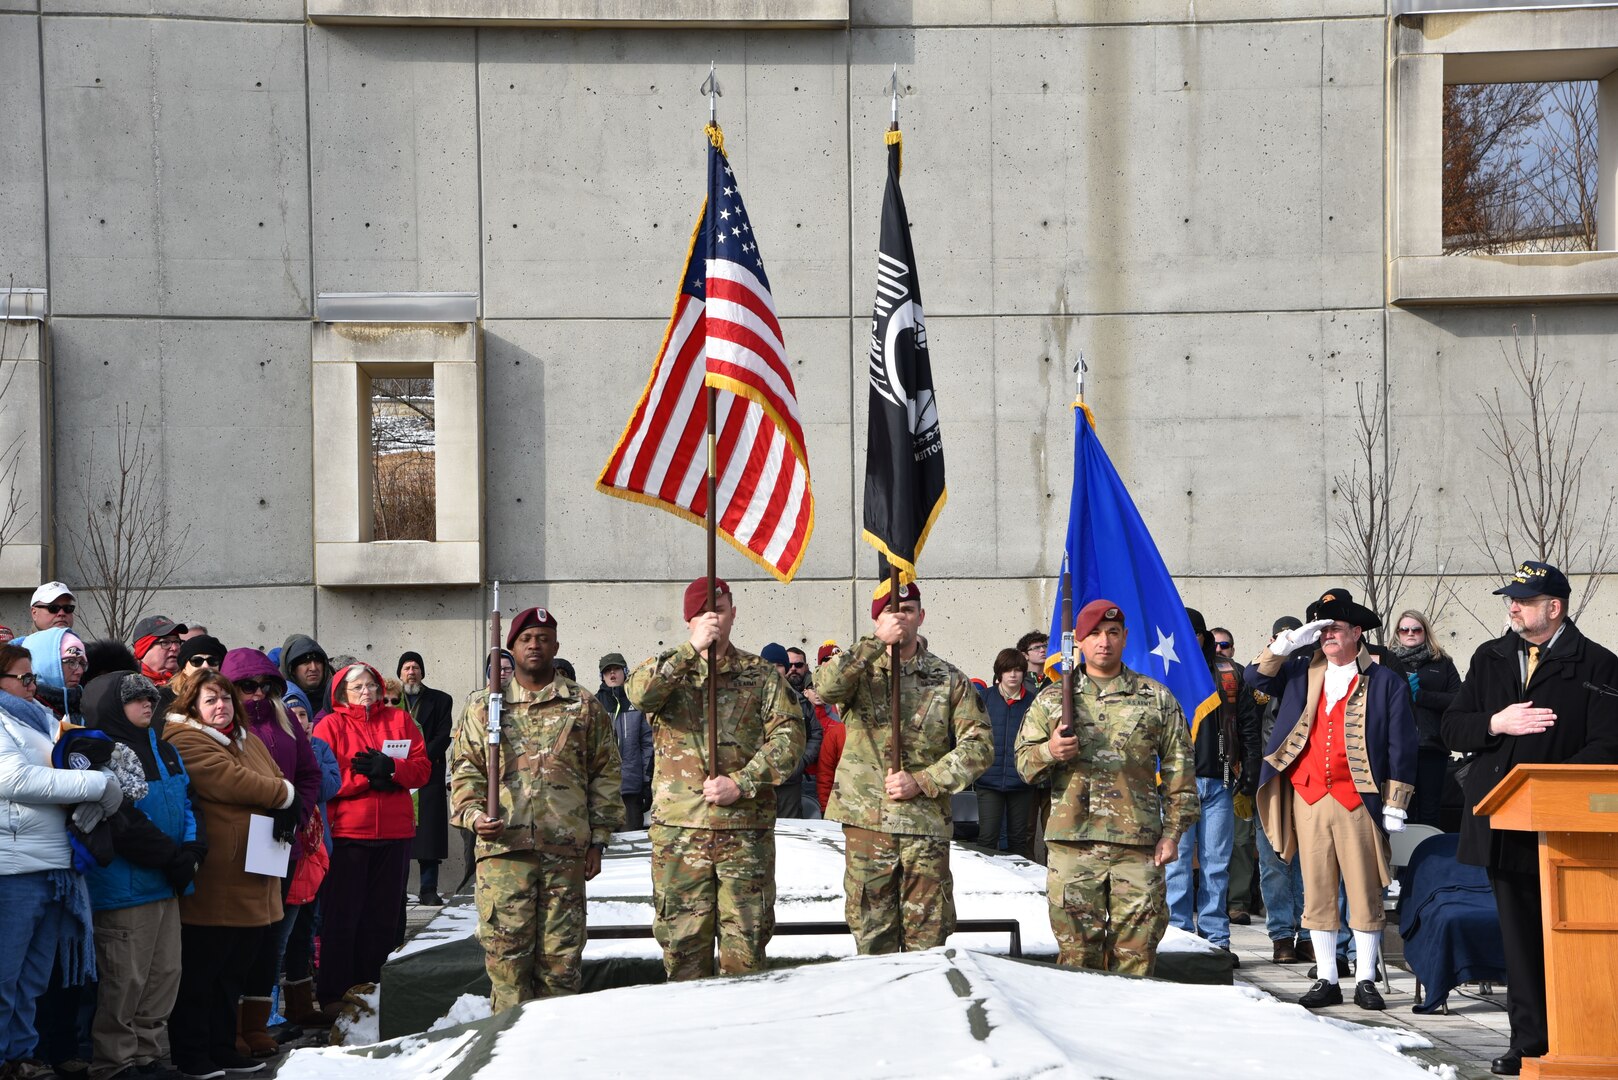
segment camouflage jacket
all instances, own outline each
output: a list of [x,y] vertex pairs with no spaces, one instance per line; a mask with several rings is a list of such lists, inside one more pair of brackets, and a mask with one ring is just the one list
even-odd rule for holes
[[1074,725],[1080,741],[1078,755],[1068,762],[1054,762],[1047,745],[1053,729],[1061,724],[1061,683],[1057,681],[1043,689],[1026,712],[1014,751],[1019,774],[1030,783],[1052,780],[1052,803],[1044,836],[1049,840],[1154,845],[1162,835],[1176,841],[1200,816],[1189,728],[1175,697],[1162,684],[1125,668],[1103,691],[1090,678],[1082,678],[1074,693]]
[[[619,754],[611,720],[590,692],[558,673],[553,683],[536,692],[526,689],[513,679],[506,685],[501,712],[501,789],[498,806],[506,829],[497,839],[477,841],[477,857],[540,849],[581,856],[590,843],[605,844],[624,821]],[[450,756],[451,820],[469,830],[487,800],[488,692],[485,688],[468,696],[455,736]]]
[[772,829],[776,815],[774,786],[791,774],[803,752],[806,735],[795,695],[771,663],[734,647],[717,659],[718,772],[734,780],[743,796],[728,807],[706,803],[701,790],[708,771],[706,713],[708,661],[687,642],[640,664],[625,684],[630,701],[646,713],[652,726],[655,757],[651,820],[663,825],[713,829]]
[[846,728],[845,740],[826,814],[829,819],[873,831],[949,838],[952,834],[950,794],[964,790],[991,765],[994,755],[991,729],[979,695],[966,675],[922,646],[911,660],[902,663],[900,680],[901,762],[922,790],[920,797],[898,802],[885,796],[884,781],[891,760],[890,685],[890,650],[877,639],[868,636],[817,669],[813,685],[822,698],[840,707]]

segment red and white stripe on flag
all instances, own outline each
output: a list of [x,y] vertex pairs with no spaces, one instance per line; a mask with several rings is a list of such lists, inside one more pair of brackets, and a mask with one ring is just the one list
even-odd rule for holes
[[707,518],[705,378],[717,388],[717,528],[735,547],[783,582],[790,581],[800,564],[813,526],[813,503],[796,396],[770,294],[746,268],[722,258],[707,262],[706,302],[684,290],[679,294],[652,375],[596,486],[601,492],[663,508],[700,524]]

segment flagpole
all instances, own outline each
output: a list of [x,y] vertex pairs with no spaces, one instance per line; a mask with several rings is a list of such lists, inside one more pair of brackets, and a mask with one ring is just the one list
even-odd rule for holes
[[[707,422],[706,535],[707,576],[707,611],[714,612],[717,607],[717,389],[711,385],[706,385]],[[708,779],[718,777],[717,656],[717,642],[710,642],[707,652],[706,719]],[[714,64],[711,60],[709,76],[700,89],[709,95],[710,114],[709,127],[716,125],[716,99],[721,93]]]
[[[896,641],[890,648],[890,768],[893,773],[903,772],[903,760],[901,740],[901,664],[900,643]],[[899,131],[898,116],[898,102],[899,92],[896,61],[888,84],[891,97],[890,125],[888,142],[895,140]],[[900,594],[900,571],[890,561],[889,566],[889,610],[897,614]]]
[[[1060,586],[1061,590],[1062,718],[1061,731],[1065,738],[1073,736],[1074,696],[1074,669],[1077,663],[1070,558],[1065,550],[1063,560]],[[1087,370],[1081,349],[1075,368],[1077,374],[1076,407],[1084,407],[1084,376]]]

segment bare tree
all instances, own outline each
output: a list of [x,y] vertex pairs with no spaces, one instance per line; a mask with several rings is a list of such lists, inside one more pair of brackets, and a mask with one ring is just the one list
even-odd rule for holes
[[1443,107],[1442,209],[1445,250],[1449,252],[1491,251],[1517,234],[1517,193],[1530,132],[1543,120],[1542,103],[1546,90],[1543,83],[1445,85]]
[[1531,339],[1526,351],[1517,324],[1512,324],[1512,349],[1500,348],[1516,392],[1509,401],[1498,386],[1491,395],[1478,395],[1485,411],[1484,446],[1487,501],[1468,505],[1475,525],[1474,544],[1501,577],[1510,574],[1521,559],[1552,563],[1568,573],[1587,573],[1582,593],[1571,611],[1575,619],[1584,611],[1613,567],[1615,528],[1618,523],[1618,490],[1611,488],[1586,502],[1583,479],[1601,432],[1581,433],[1584,386],[1557,377],[1560,365],[1543,354],[1537,337],[1537,317],[1531,317]]
[[[1368,402],[1364,384],[1356,384],[1358,423],[1355,432],[1357,455],[1352,473],[1334,477],[1336,492],[1345,500],[1334,520],[1331,548],[1349,569],[1367,607],[1386,617],[1397,608],[1412,571],[1422,518],[1416,511],[1420,485],[1410,493],[1407,501],[1395,494],[1400,462],[1400,452],[1388,448],[1386,413],[1380,387]],[[1381,641],[1381,631],[1375,631],[1377,642]]]
[[373,539],[378,540],[434,540],[436,536],[436,474],[435,461],[436,413],[433,379],[429,378],[375,378],[371,384],[371,462]]
[[1518,197],[1522,205],[1522,247],[1534,250],[1593,250],[1597,248],[1598,140],[1597,87],[1593,81],[1548,83],[1542,102],[1546,122],[1535,127],[1529,139],[1536,165],[1524,175]]
[[103,631],[110,637],[125,641],[157,592],[168,586],[201,547],[190,542],[190,525],[174,523],[164,500],[161,469],[144,437],[145,410],[132,422],[128,402],[115,409],[114,455],[109,470],[99,469],[94,432],[81,481],[82,516],[65,531],[76,558],[83,587],[99,610]]

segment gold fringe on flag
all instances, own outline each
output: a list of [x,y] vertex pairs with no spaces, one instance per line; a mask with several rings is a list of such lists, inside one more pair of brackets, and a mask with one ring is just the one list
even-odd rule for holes
[[899,148],[897,165],[900,173],[902,176],[902,134],[900,130],[896,128],[891,128],[885,134],[885,144],[891,146],[896,146]]
[[712,145],[722,153],[724,153],[724,138],[721,128],[715,123],[711,123],[705,126],[705,132]]

